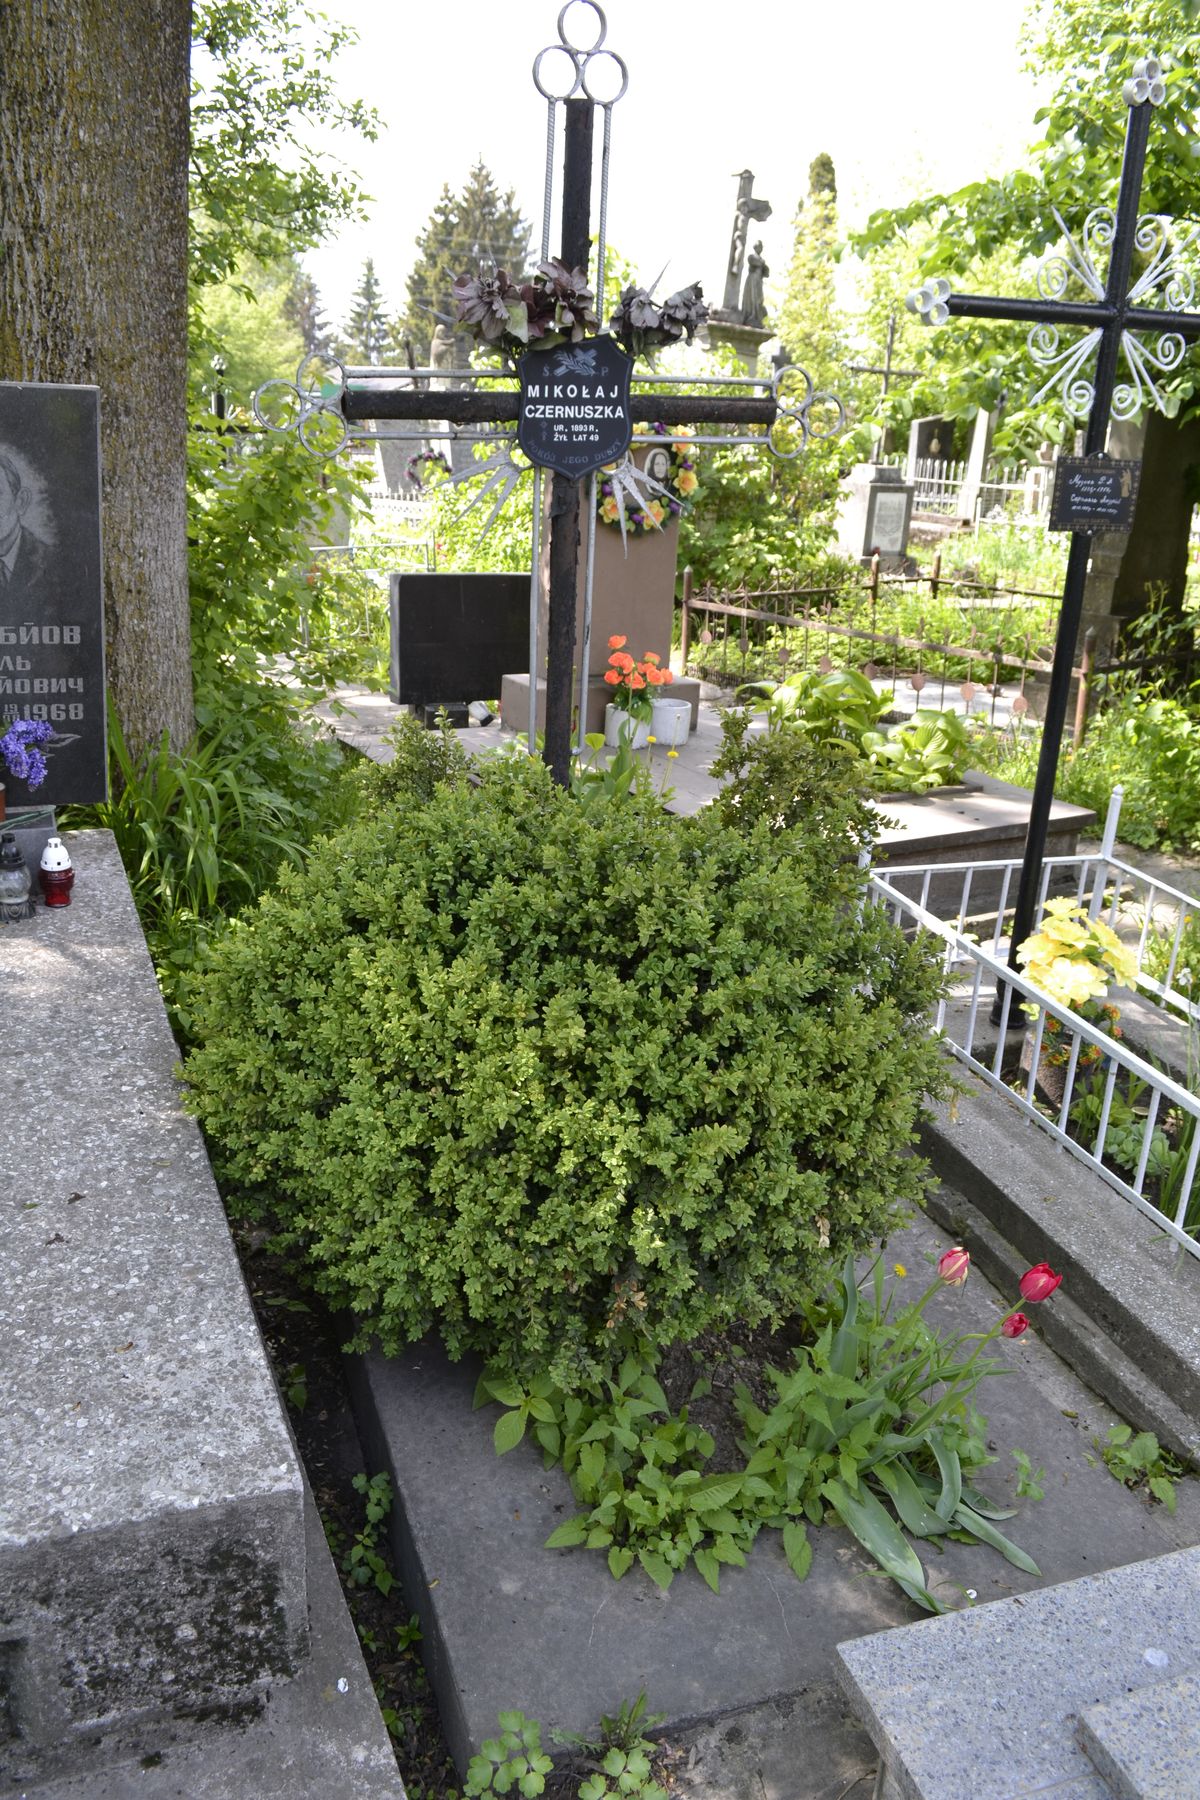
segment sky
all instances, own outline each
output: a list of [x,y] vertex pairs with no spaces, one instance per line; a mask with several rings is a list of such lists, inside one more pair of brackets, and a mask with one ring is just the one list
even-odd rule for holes
[[[913,5],[910,0],[759,0],[757,5],[608,0],[606,45],[628,65],[628,91],[613,107],[608,241],[650,282],[667,263],[663,293],[699,278],[711,304],[720,304],[740,169],[755,171],[754,191],[774,208],[760,228],[773,285],[787,270],[794,210],[806,187],[809,162],[822,150],[834,157],[842,226],[859,225],[872,210],[1018,166],[1034,131],[1037,85],[1022,69],[1018,38],[1027,0],[957,0],[952,9]],[[376,145],[330,137],[328,146],[357,171],[372,199],[369,224],[351,227],[306,258],[333,321],[344,318],[366,257],[373,257],[389,310],[401,307],[415,244],[445,182],[457,190],[480,154],[503,190],[511,187],[540,238],[547,106],[532,84],[532,62],[542,47],[557,44],[558,0],[448,0],[448,4],[396,4],[396,0],[322,0],[322,11],[354,28],[359,39],[335,64],[342,93],[374,104],[387,126]],[[587,6],[574,0],[565,28],[576,43],[591,43],[596,24]],[[561,129],[555,175],[561,178]]]

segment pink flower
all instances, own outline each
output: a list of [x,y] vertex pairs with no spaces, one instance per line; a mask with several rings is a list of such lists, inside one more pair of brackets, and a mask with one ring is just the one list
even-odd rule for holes
[[1003,1336],[1012,1339],[1019,1337],[1028,1329],[1029,1321],[1024,1313],[1017,1311],[1007,1316],[1003,1321],[1000,1328]]
[[1047,1263],[1043,1262],[1030,1268],[1021,1278],[1019,1285],[1022,1298],[1031,1303],[1041,1302],[1049,1298],[1061,1284],[1063,1277],[1051,1270]]
[[944,1252],[937,1262],[937,1273],[941,1280],[950,1285],[963,1285],[969,1272],[970,1260],[969,1254],[963,1247],[955,1247]]

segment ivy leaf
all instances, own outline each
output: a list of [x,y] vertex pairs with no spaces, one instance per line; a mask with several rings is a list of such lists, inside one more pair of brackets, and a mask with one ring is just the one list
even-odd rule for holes
[[660,1555],[643,1548],[637,1551],[638,1560],[657,1586],[664,1591],[668,1590],[674,1577],[674,1572]]
[[576,1547],[584,1544],[589,1532],[589,1515],[580,1512],[559,1525],[545,1542],[544,1548],[565,1548]]
[[522,1408],[518,1410],[505,1413],[497,1420],[493,1433],[496,1455],[502,1455],[510,1451],[518,1445],[524,1437],[526,1425],[526,1411]]
[[805,1525],[800,1521],[790,1521],[783,1529],[783,1542],[785,1554],[790,1567],[798,1580],[804,1580],[810,1570],[813,1552],[809,1542]]
[[693,1559],[698,1570],[714,1593],[719,1593],[719,1562],[715,1555],[708,1549],[699,1548],[694,1551]]

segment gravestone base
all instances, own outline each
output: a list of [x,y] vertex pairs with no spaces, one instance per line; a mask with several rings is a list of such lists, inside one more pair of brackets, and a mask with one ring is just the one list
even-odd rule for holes
[[[529,677],[525,672],[504,675],[501,690],[501,718],[505,729],[527,733],[529,714]],[[586,728],[588,732],[603,732],[605,727],[605,709],[611,699],[612,690],[601,677],[592,676],[588,687]],[[691,709],[690,731],[695,731],[698,722],[701,683],[694,678],[677,677],[669,687],[661,690],[659,697],[688,702]],[[538,730],[545,728],[545,679],[538,679]]]

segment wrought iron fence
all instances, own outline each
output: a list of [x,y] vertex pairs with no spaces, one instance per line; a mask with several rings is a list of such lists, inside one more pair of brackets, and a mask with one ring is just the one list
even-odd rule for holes
[[[957,1058],[992,1087],[1004,1093],[1043,1131],[1156,1223],[1188,1252],[1200,1259],[1200,1196],[1195,1179],[1200,1155],[1200,1097],[1103,1026],[1084,1019],[1007,966],[1006,919],[1021,863],[998,860],[879,869],[869,875],[867,896],[903,926],[925,932],[941,941],[945,990],[932,1023]],[[1131,888],[1145,914],[1138,942],[1139,988],[1172,1003],[1195,1044],[1200,1027],[1200,1008],[1183,978],[1183,948],[1200,910],[1196,901],[1114,856],[1121,791],[1116,790],[1099,852],[1046,859],[1034,927],[1052,890],[1067,891],[1096,918],[1105,909],[1115,929],[1128,914]],[[1009,1027],[1019,1007],[1036,1009],[1017,1056],[1010,1050]],[[1177,922],[1158,936],[1166,955],[1156,970],[1148,949],[1163,925],[1162,912],[1171,911]],[[972,927],[982,916],[995,920],[983,943]],[[1003,997],[998,1029],[989,1023],[996,993]]]
[[[1007,704],[1018,717],[1031,707],[1026,685],[1049,675],[1058,595],[941,577],[939,556],[927,576],[885,576],[877,556],[870,567],[838,587],[777,587],[721,593],[694,589],[690,569],[683,574],[680,631],[683,664],[687,671],[726,686],[782,676],[798,668],[851,666],[862,670],[902,707],[956,705],[994,722],[1004,683],[1016,687]],[[922,597],[944,622],[947,599],[956,611],[953,633],[932,634],[921,611]],[[910,613],[916,602],[915,630],[888,623],[900,610]]]

